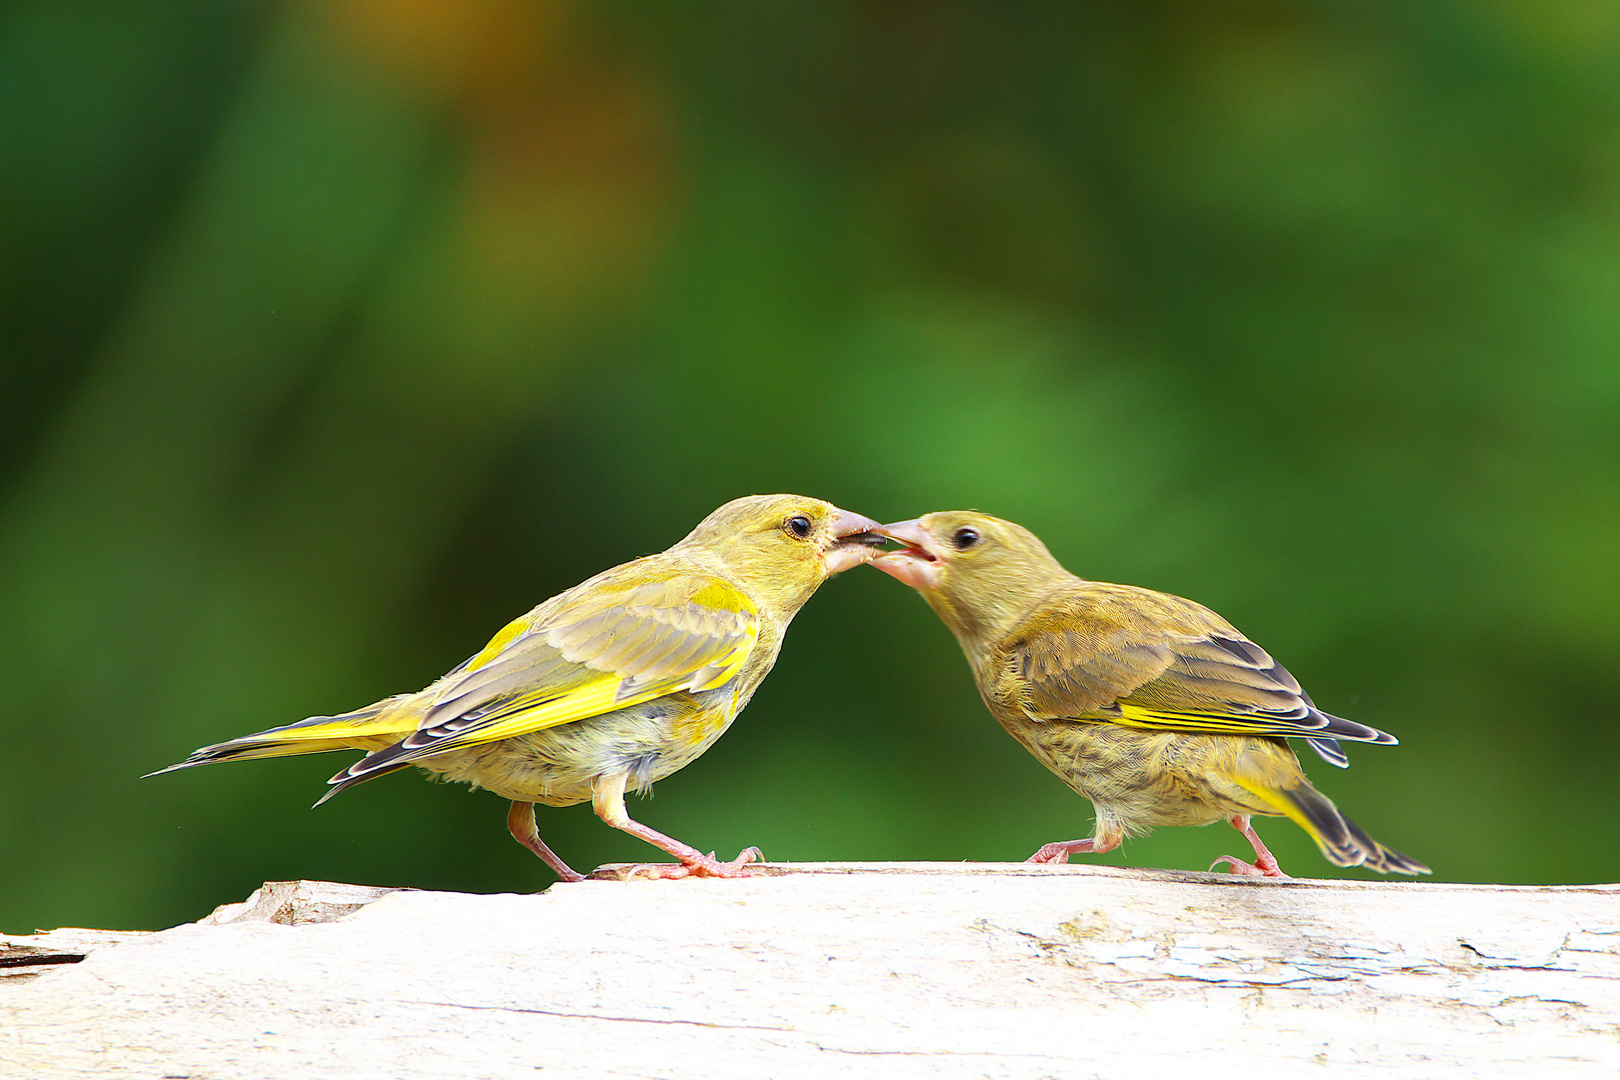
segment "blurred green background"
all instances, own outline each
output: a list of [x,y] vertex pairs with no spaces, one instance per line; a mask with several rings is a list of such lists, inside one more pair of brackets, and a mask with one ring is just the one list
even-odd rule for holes
[[[337,757],[254,762],[137,779],[211,742],[425,685],[534,603],[607,566],[671,544],[721,501],[754,491],[811,493],[885,521],[970,505],[1028,524],[1078,574],[1172,590],[1215,607],[1289,666],[1323,707],[1396,732],[1399,749],[1354,748],[1347,773],[1307,760],[1315,780],[1373,834],[1455,881],[1620,881],[1620,47],[1620,6],[1520,2],[704,3],[376,0],[308,2],[20,0],[0,7],[0,723],[0,927],[159,927],[196,917],[269,879],[312,878],[465,890],[538,890],[552,879],[504,830],[505,804],[487,794],[389,776],[311,812]],[[1087,834],[1091,812],[987,718],[953,641],[917,596],[861,569],[829,584],[797,620],[775,673],[725,740],[631,811],[660,830],[729,855],[748,843],[788,860],[1021,859],[1042,842]],[[576,866],[651,855],[577,807],[540,813],[541,833]],[[1106,861],[1200,869],[1243,841],[1223,827],[1160,831]],[[1276,819],[1260,828],[1294,874],[1338,876],[1295,827]]]

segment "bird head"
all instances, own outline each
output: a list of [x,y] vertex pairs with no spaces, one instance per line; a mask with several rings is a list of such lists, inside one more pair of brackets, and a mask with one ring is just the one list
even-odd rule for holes
[[735,575],[756,598],[791,616],[826,578],[871,559],[884,542],[877,522],[816,499],[789,494],[748,496],[728,502],[709,515],[677,546],[704,553]]
[[975,511],[944,511],[879,527],[878,533],[904,545],[900,550],[886,552],[871,561],[876,568],[917,589],[960,640],[978,639],[1007,628],[1059,582],[1073,579],[1036,536],[1020,525]]

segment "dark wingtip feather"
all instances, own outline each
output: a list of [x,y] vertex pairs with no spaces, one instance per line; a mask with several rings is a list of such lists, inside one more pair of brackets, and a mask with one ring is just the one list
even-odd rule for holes
[[199,748],[183,761],[143,775],[141,779],[202,765],[234,760],[260,745],[242,740],[234,740],[230,742]]
[[329,789],[311,805],[311,809],[317,808],[322,805],[353,784],[352,780],[339,781],[336,777],[328,781]]
[[143,779],[207,763],[201,760],[192,760],[188,760],[159,769],[140,776]]
[[1323,720],[1322,731],[1324,735],[1336,738],[1379,745],[1398,745],[1398,740],[1388,733],[1358,722],[1326,713],[1312,706],[1311,713]]
[[373,762],[375,755],[386,751],[379,751],[365,757],[348,768],[338,773],[328,780],[329,790],[312,805],[312,809],[318,807],[348,788],[372,779],[408,768],[408,763],[392,764]]
[[1328,738],[1309,738],[1305,740],[1317,754],[1330,764],[1340,768],[1347,768],[1349,764],[1349,759],[1336,739]]

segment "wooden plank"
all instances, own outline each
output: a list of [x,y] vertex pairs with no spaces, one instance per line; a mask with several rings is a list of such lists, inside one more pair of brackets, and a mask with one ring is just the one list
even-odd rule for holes
[[81,962],[92,951],[146,936],[146,931],[111,931],[76,928],[62,928],[56,930],[23,936],[0,936],[0,979],[24,980],[42,973],[52,966]]
[[800,865],[742,881],[588,881],[532,895],[473,895],[277,882],[220,917],[92,950],[83,963],[55,965],[26,983],[0,982],[0,1074],[47,1078],[93,1075],[229,1077],[627,1077],[1163,1077],[1182,1070],[1217,1076],[1510,1076],[1611,1077],[1620,1071],[1620,886],[1509,887],[1418,882],[1262,881],[1171,871],[986,864]]

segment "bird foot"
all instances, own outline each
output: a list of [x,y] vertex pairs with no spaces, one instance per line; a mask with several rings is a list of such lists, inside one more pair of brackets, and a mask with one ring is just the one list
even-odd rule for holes
[[1229,864],[1234,875],[1292,880],[1281,869],[1276,859],[1269,851],[1253,828],[1249,815],[1235,815],[1228,820],[1250,843],[1255,853],[1255,863],[1247,863],[1231,856],[1223,856],[1214,861],[1209,868],[1212,872],[1224,862]]
[[1266,857],[1257,858],[1256,863],[1248,863],[1232,856],[1222,856],[1214,861],[1209,868],[1212,873],[1224,863],[1228,864],[1233,875],[1239,876],[1294,880],[1282,871],[1274,858],[1269,857],[1269,852]]
[[1044,845],[1040,849],[1027,859],[1025,863],[1040,864],[1066,864],[1071,853],[1090,853],[1095,851],[1095,843],[1093,839],[1087,839],[1049,843]]
[[734,861],[721,862],[713,852],[682,857],[679,863],[649,863],[632,865],[619,870],[617,875],[621,881],[642,878],[653,880],[676,880],[692,877],[710,877],[728,879],[759,876],[766,872],[763,868],[748,865],[762,861],[763,855],[758,847],[750,847],[741,852]]

